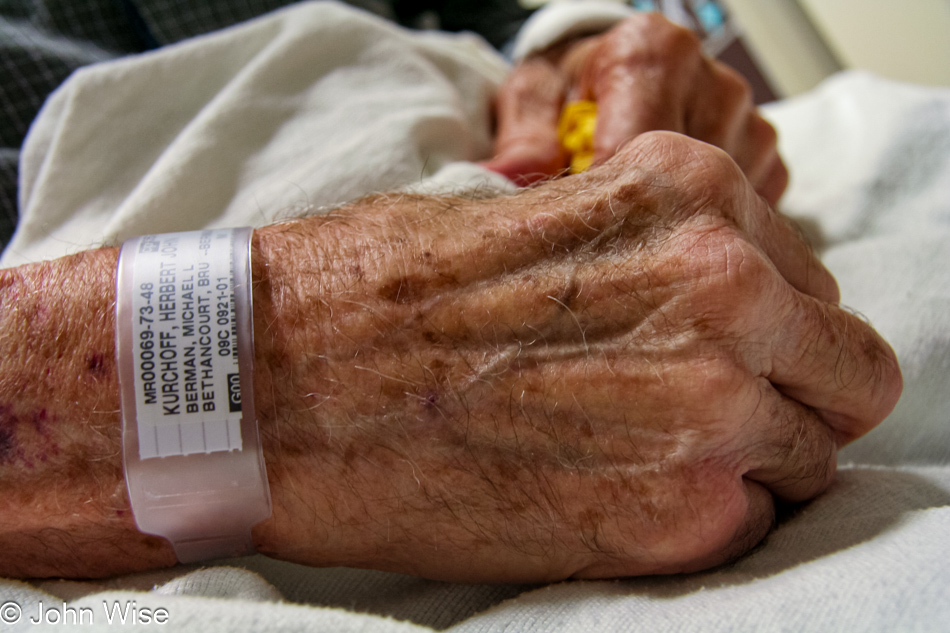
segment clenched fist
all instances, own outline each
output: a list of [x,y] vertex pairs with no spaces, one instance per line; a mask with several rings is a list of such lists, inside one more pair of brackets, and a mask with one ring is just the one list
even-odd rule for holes
[[563,43],[525,59],[515,67],[497,96],[498,131],[494,157],[486,165],[523,185],[563,173],[569,161],[557,137],[558,122],[565,102],[588,99],[597,103],[597,119],[594,140],[594,160],[600,162],[607,160],[623,145],[643,133],[656,130],[676,131],[722,148],[737,162],[755,189],[771,203],[776,203],[787,185],[788,174],[777,153],[775,130],[760,116],[753,103],[751,89],[739,73],[720,62],[704,57],[698,37],[690,30],[674,24],[658,13],[637,13],[602,34]]
[[276,514],[254,531],[260,549],[271,555],[307,564],[373,567],[444,579],[476,581],[531,581],[678,572],[708,568],[747,551],[763,538],[773,522],[775,500],[802,501],[821,493],[834,477],[836,449],[871,429],[891,411],[901,393],[901,375],[892,349],[866,324],[839,307],[836,283],[787,223],[766,204],[727,153],[675,133],[641,134],[599,168],[502,198],[475,200],[393,195],[368,199],[334,214],[271,226],[255,233],[256,396]]

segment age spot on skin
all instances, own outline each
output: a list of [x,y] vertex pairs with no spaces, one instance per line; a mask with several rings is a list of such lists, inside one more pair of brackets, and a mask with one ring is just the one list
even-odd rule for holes
[[394,303],[404,305],[412,302],[422,296],[425,290],[427,285],[424,279],[414,275],[398,278],[388,283],[379,290],[379,295],[383,298]]
[[397,304],[404,305],[417,301],[439,287],[446,285],[435,279],[427,278],[417,275],[409,275],[392,280],[380,289],[379,295],[383,298]]
[[412,274],[394,279],[380,288],[378,293],[380,297],[394,303],[402,305],[412,303],[430,295],[435,291],[442,289],[456,287],[459,283],[453,276],[445,275],[428,277]]
[[365,451],[354,443],[349,443],[343,453],[343,463],[346,468],[353,468],[357,460],[362,459]]

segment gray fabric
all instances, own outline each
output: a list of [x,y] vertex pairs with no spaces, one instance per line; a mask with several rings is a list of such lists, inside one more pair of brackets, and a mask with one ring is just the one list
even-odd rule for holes
[[31,122],[50,92],[79,67],[143,50],[144,46],[131,27],[127,16],[118,0],[5,0],[0,5],[0,244],[6,244],[17,222],[16,187],[19,150]]
[[[231,26],[291,4],[296,0],[3,0],[0,4],[0,250],[8,243],[18,220],[17,193],[17,175],[21,145],[31,122],[50,93],[77,69],[90,64],[145,51]],[[474,30],[499,47],[515,34],[529,13],[519,7],[516,0],[455,0],[451,2],[431,0],[345,0],[351,5],[399,22],[405,26],[439,27],[454,31]]]
[[53,11],[51,7],[29,0],[12,0],[2,4],[0,16],[0,244],[6,244],[17,223],[16,187],[19,151],[30,124],[49,92],[62,82],[75,68],[113,57],[117,53],[102,47],[107,44],[119,46],[119,42],[107,37],[115,25],[114,13],[79,10],[92,8],[89,2],[62,2],[56,4],[65,10],[65,15]]
[[[204,38],[195,38],[156,51],[82,68],[48,100],[25,145],[21,165],[21,213],[17,232],[4,254],[4,265],[45,258],[141,234],[193,229],[216,222],[218,226],[258,226],[299,213],[302,209],[343,203],[371,192],[390,191],[425,178],[453,163],[483,159],[491,153],[491,98],[509,66],[479,38],[435,33],[415,35],[388,22],[337,3],[297,4]],[[505,179],[470,166],[486,178]]]
[[[246,0],[208,1],[196,2],[192,0],[128,0],[141,17],[151,36],[158,45],[171,44],[185,39],[225,28],[264,14],[290,4],[294,0]],[[385,4],[379,3],[382,10],[386,10]]]
[[18,172],[19,150],[7,147],[0,147],[0,245],[5,244],[12,235],[15,230],[18,218],[16,197]]

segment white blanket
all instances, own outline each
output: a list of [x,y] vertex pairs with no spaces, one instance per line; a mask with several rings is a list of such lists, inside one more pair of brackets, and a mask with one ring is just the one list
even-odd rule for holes
[[[845,303],[861,311],[894,344],[905,372],[906,392],[896,411],[879,429],[847,449],[843,459],[868,464],[845,467],[828,493],[784,520],[760,548],[732,566],[692,576],[601,582],[569,582],[541,588],[447,584],[377,572],[310,569],[257,557],[204,568],[187,567],[98,583],[0,581],[0,619],[22,613],[13,630],[42,630],[28,621],[42,607],[83,615],[82,631],[106,628],[108,607],[167,610],[168,626],[177,631],[415,631],[447,628],[469,631],[941,631],[950,621],[950,429],[947,410],[950,397],[950,266],[950,91],[900,85],[852,73],[835,78],[813,94],[771,108],[793,176],[783,210],[801,221],[841,283]],[[54,256],[141,233],[267,222],[376,191],[405,187],[505,186],[498,178],[469,163],[490,152],[490,99],[506,65],[472,38],[411,34],[336,5],[306,3],[232,30],[152,53],[79,71],[51,99],[30,132],[22,163],[21,226],[1,262],[5,265]]]

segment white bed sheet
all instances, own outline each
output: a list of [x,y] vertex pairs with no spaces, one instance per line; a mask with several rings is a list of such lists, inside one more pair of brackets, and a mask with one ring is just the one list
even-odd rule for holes
[[[882,427],[845,450],[843,460],[861,463],[844,469],[829,493],[785,519],[761,547],[732,566],[692,576],[558,584],[548,587],[454,585],[377,572],[309,569],[257,557],[204,568],[189,567],[98,583],[0,581],[0,602],[15,601],[28,615],[44,603],[101,609],[103,600],[135,600],[139,607],[167,608],[177,631],[414,631],[449,627],[461,631],[940,631],[950,619],[950,421],[948,417],[950,346],[950,91],[901,85],[862,74],[837,76],[813,94],[769,108],[793,175],[783,209],[801,222],[841,284],[844,302],[863,313],[894,344],[906,375],[905,397]],[[141,233],[266,222],[375,191],[404,187],[504,187],[497,177],[470,163],[490,152],[490,99],[506,65],[473,38],[410,34],[337,5],[306,3],[237,28],[153,53],[79,71],[49,102],[31,131],[22,164],[21,226],[1,262],[6,265],[62,254]],[[106,626],[104,615],[84,631]],[[40,630],[21,619],[20,630]]]

